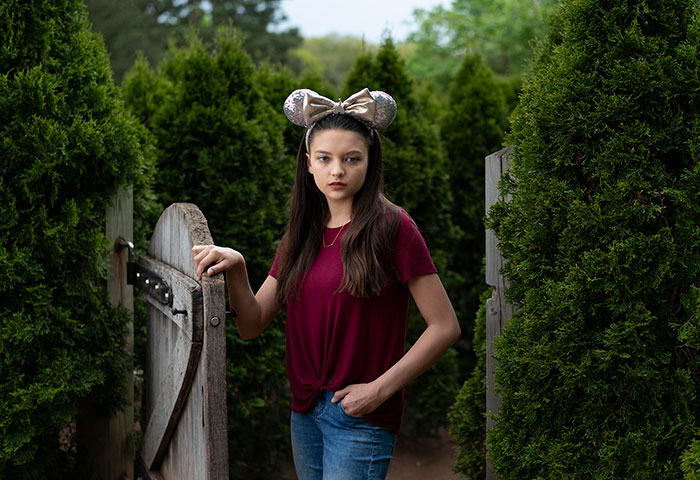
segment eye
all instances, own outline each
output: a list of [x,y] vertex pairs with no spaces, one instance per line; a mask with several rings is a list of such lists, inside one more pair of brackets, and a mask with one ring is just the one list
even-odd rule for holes
[[320,155],[322,156],[318,156],[317,159],[318,161],[324,163],[328,161],[329,161],[329,157],[324,155]]
[[360,161],[361,160],[357,157],[348,157],[347,159],[346,157],[346,162],[351,163],[355,163]]

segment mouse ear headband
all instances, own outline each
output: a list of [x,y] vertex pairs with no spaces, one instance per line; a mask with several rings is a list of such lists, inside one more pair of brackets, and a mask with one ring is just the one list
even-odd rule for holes
[[389,126],[395,118],[397,109],[396,103],[390,95],[381,91],[371,91],[367,88],[352,95],[345,100],[336,102],[309,89],[299,89],[292,92],[285,101],[283,107],[286,117],[293,123],[307,128],[305,139],[307,151],[309,150],[308,140],[310,131],[317,122],[333,113],[349,115],[359,120],[371,129],[383,129]]

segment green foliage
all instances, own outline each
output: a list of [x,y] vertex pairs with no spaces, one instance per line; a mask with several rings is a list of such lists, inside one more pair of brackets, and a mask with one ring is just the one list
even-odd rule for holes
[[[700,234],[700,78],[700,21],[697,2],[673,0],[602,2],[592,0],[566,0],[525,84],[509,143],[516,145],[511,174],[502,182],[503,193],[512,193],[512,202],[494,205],[487,222],[495,229],[508,264],[505,271],[510,280],[509,297],[520,309],[495,346],[500,369],[497,376],[503,402],[489,445],[493,464],[502,479],[543,478],[680,478],[681,456],[694,438],[700,413],[699,392]],[[692,452],[685,455],[687,472],[692,471]]]
[[[471,338],[471,328],[479,303],[479,297],[486,287],[482,268],[485,251],[485,235],[483,219],[485,213],[484,190],[485,157],[500,149],[507,120],[503,91],[498,85],[493,74],[479,56],[466,56],[452,81],[447,106],[440,125],[440,134],[447,161],[450,189],[454,197],[451,215],[453,223],[463,231],[459,253],[454,255],[451,269],[458,274],[454,280],[452,301],[458,311],[462,313],[462,327],[467,338]],[[464,361],[473,358],[469,350],[460,355]]]
[[446,89],[464,54],[480,54],[491,68],[499,74],[521,74],[526,61],[533,56],[530,42],[546,33],[546,19],[558,8],[559,0],[453,0],[449,8],[438,6],[429,11],[419,9],[415,13],[415,19],[420,25],[418,31],[410,35],[408,43],[412,45],[411,54],[407,56],[408,69],[418,78],[433,77]]
[[124,74],[133,64],[139,51],[152,61],[159,61],[167,50],[168,37],[176,33],[176,26],[170,23],[161,23],[156,16],[148,10],[147,6],[150,1],[140,0],[124,0],[117,2],[110,0],[85,0],[90,22],[93,26],[93,30],[101,34],[110,55],[110,62],[116,83],[120,82]]
[[0,2],[0,459],[0,478],[74,478],[71,469],[75,459],[58,449],[58,431],[77,416],[78,402],[90,398],[105,414],[123,407],[122,374],[125,364],[123,341],[128,314],[111,306],[106,289],[108,244],[104,235],[105,209],[116,189],[128,185],[145,189],[149,158],[144,156],[147,133],[126,111],[111,80],[107,54],[99,38],[89,31],[82,2],[74,0],[52,1],[30,0],[23,2]]
[[[208,38],[213,38],[214,28],[229,24],[243,32],[244,36],[243,47],[255,61],[266,60],[274,62],[280,62],[284,60],[289,49],[297,47],[301,42],[301,38],[296,27],[281,31],[271,31],[270,27],[277,26],[287,18],[279,11],[281,0],[206,0],[211,7],[212,26]],[[201,0],[183,2],[193,4],[201,8],[205,2]]]
[[[274,257],[276,242],[283,230],[285,209],[292,183],[293,158],[285,149],[284,138],[289,127],[281,108],[285,95],[277,88],[287,91],[293,83],[287,73],[264,70],[257,72],[249,56],[242,50],[240,41],[228,32],[221,32],[212,50],[195,37],[190,37],[188,47],[172,49],[154,72],[143,59],[125,77],[123,87],[125,100],[157,138],[159,171],[155,187],[158,198],[164,205],[181,201],[196,203],[207,218],[215,243],[222,245],[230,245],[244,253],[254,290],[262,283]],[[284,358],[284,331],[281,321],[274,322],[260,337],[252,341],[241,340],[232,321],[227,324],[227,391],[230,470],[232,478],[270,478],[281,456],[286,454],[289,397]]]
[[683,471],[685,480],[700,480],[700,441],[696,439],[691,445],[689,449],[683,454],[681,466]]
[[[391,39],[386,39],[375,57],[368,53],[360,56],[346,80],[343,98],[365,87],[375,90],[382,90],[392,95],[398,106],[397,117],[389,128],[382,133],[385,162],[385,176],[387,195],[389,199],[407,210],[421,229],[443,281],[450,288],[450,262],[458,244],[458,231],[452,223],[449,215],[452,201],[447,172],[436,126],[423,116],[414,97],[412,80],[407,74],[403,60],[397,52]],[[425,374],[410,384],[406,391],[407,401],[407,411],[404,430],[414,430],[419,433],[432,432],[445,423],[445,415],[458,390],[456,366],[456,355],[449,354]],[[425,328],[425,322],[414,308],[409,316],[408,339],[411,344]],[[421,413],[424,409],[441,414],[430,418]]]
[[331,34],[324,37],[305,39],[299,47],[290,50],[288,62],[296,72],[302,73],[312,71],[332,85],[332,90],[329,98],[336,98],[338,93],[342,90],[344,79],[355,63],[357,57],[369,48],[361,38],[350,36],[341,36],[337,34]]
[[170,38],[182,39],[188,31],[194,30],[208,43],[214,40],[218,27],[231,26],[239,30],[244,37],[243,48],[257,61],[281,62],[286,60],[287,52],[301,43],[301,38],[297,29],[293,28],[283,31],[278,28],[273,31],[269,28],[278,25],[286,19],[280,12],[280,0],[124,0],[117,2],[109,0],[86,0],[90,18],[95,30],[103,35],[110,54],[115,77],[119,81],[135,60],[139,51],[152,63],[159,62],[167,50]]
[[491,294],[491,289],[487,289],[481,296],[481,305],[477,312],[473,340],[473,346],[477,361],[471,377],[465,382],[448,414],[450,432],[457,442],[457,462],[454,470],[473,480],[484,480],[486,471],[486,454],[485,450],[486,440],[486,318],[485,302]]

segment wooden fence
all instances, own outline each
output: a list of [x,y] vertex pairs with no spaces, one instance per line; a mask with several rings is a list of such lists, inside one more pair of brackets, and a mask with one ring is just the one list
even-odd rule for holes
[[[513,314],[513,307],[506,302],[504,294],[508,286],[507,280],[500,273],[503,263],[503,258],[498,249],[498,243],[493,230],[486,229],[486,283],[493,287],[492,297],[486,302],[486,377],[487,387],[486,410],[487,415],[486,422],[487,432],[494,427],[494,421],[492,415],[498,412],[501,400],[495,391],[496,384],[494,374],[497,367],[497,363],[493,356],[495,339],[501,334],[502,330]],[[492,205],[500,200],[508,201],[509,197],[501,197],[498,188],[498,182],[510,163],[510,157],[513,147],[507,147],[486,157],[485,174],[485,209],[487,213]],[[487,480],[493,480],[497,478],[491,467],[487,457]]]

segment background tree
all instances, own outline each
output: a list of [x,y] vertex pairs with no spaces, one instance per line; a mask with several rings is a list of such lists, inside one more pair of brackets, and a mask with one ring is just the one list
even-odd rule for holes
[[[288,124],[276,99],[263,94],[278,87],[289,88],[293,83],[285,73],[257,72],[250,58],[242,49],[240,39],[225,31],[218,36],[213,49],[195,36],[190,37],[188,47],[172,49],[154,72],[142,59],[124,79],[123,90],[126,101],[157,139],[159,168],[154,190],[164,206],[176,201],[188,201],[198,205],[208,220],[214,241],[218,244],[232,246],[245,254],[251,282],[254,289],[261,285],[272,262],[285,219],[286,205],[292,182],[293,158],[285,149],[283,134]],[[278,462],[287,454],[289,397],[284,359],[284,328],[282,320],[273,322],[258,339],[243,342],[239,337],[233,321],[227,322],[227,390],[230,469],[232,478],[268,478],[277,473]]]
[[176,33],[175,26],[167,22],[160,22],[158,17],[148,11],[146,2],[142,0],[125,0],[118,2],[110,0],[86,0],[89,19],[92,24],[94,30],[102,35],[110,55],[110,62],[115,80],[120,82],[124,74],[133,64],[139,50],[147,58],[154,62],[160,61],[167,49],[168,38]]
[[301,38],[296,28],[273,32],[272,27],[277,26],[286,19],[280,12],[280,0],[127,0],[123,2],[112,2],[104,0],[86,0],[90,17],[94,30],[103,34],[110,55],[115,77],[119,82],[128,68],[133,64],[139,49],[151,63],[158,63],[167,49],[169,39],[180,40],[191,30],[195,30],[201,38],[208,42],[213,41],[219,27],[230,25],[240,30],[244,36],[243,46],[256,62],[267,60],[274,62],[282,62],[286,59],[288,50],[301,44]]
[[453,0],[450,8],[439,6],[429,11],[417,9],[414,14],[416,20],[420,25],[419,30],[408,37],[412,44],[411,54],[407,56],[408,69],[417,77],[437,78],[440,85],[446,88],[452,75],[457,69],[464,54],[479,53],[497,74],[522,74],[525,60],[532,57],[531,40],[545,36],[546,30],[545,20],[558,8],[559,0]]
[[[452,222],[461,229],[462,237],[458,254],[453,255],[451,269],[459,274],[455,281],[453,302],[462,314],[466,338],[472,338],[471,327],[479,305],[479,298],[486,288],[483,269],[483,261],[485,253],[484,204],[484,189],[485,157],[501,148],[504,132],[507,125],[507,113],[504,95],[492,72],[478,55],[466,55],[452,81],[446,108],[440,124],[440,134],[445,155],[450,188],[454,199],[451,212]],[[466,372],[473,368],[473,357],[470,350],[462,355]]]
[[123,405],[122,373],[124,369],[123,337],[128,317],[126,312],[111,306],[105,286],[108,245],[104,235],[105,208],[118,187],[129,185],[142,190],[148,182],[144,174],[152,165],[152,158],[146,157],[147,132],[127,113],[111,80],[107,55],[101,40],[89,30],[83,3],[77,0],[30,0],[23,2],[0,2],[0,231],[0,437],[0,478],[82,478],[81,453],[58,449],[58,431],[76,417],[78,402],[90,398],[104,412],[114,412]]
[[473,351],[476,357],[476,362],[472,374],[463,384],[448,414],[449,430],[456,442],[456,463],[454,467],[455,471],[472,480],[484,480],[486,476],[486,319],[486,301],[491,295],[491,291],[485,291],[481,298],[480,306],[476,316],[473,339]]
[[333,87],[329,98],[335,98],[340,94],[346,77],[352,68],[358,56],[364,53],[371,53],[377,50],[373,46],[366,44],[364,40],[357,37],[346,35],[331,34],[323,37],[304,39],[299,47],[290,50],[288,61],[291,68],[300,75],[310,71],[322,78]]
[[513,195],[511,203],[494,205],[489,218],[508,263],[505,271],[510,280],[509,297],[520,309],[496,344],[499,369],[497,377],[503,402],[489,443],[493,464],[501,478],[680,478],[681,456],[698,432],[700,409],[696,398],[699,390],[700,236],[700,104],[698,99],[700,56],[700,15],[696,0],[627,1],[604,3],[592,0],[565,0],[526,83],[509,142],[516,145],[511,172],[502,183],[503,190]]
[[[398,104],[397,117],[389,128],[382,133],[385,161],[385,176],[387,196],[392,201],[406,209],[421,229],[446,288],[451,289],[450,263],[454,252],[458,247],[458,231],[452,224],[449,214],[452,198],[436,125],[423,116],[414,97],[412,80],[406,72],[404,63],[391,39],[386,39],[375,56],[368,53],[361,55],[346,80],[343,98],[365,87],[390,93]],[[456,352],[452,348],[431,370],[409,385],[407,390],[408,404],[404,430],[419,433],[429,433],[445,423],[445,413],[457,394],[458,379]],[[426,326],[415,307],[410,315],[408,331],[409,343],[414,341]]]

